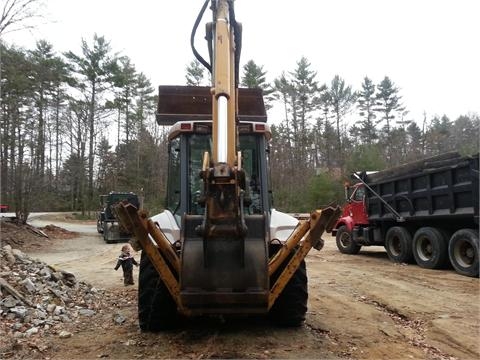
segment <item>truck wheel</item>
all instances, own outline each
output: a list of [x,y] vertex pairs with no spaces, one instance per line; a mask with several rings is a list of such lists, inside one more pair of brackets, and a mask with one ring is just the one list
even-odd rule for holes
[[305,319],[307,309],[308,293],[308,282],[305,261],[302,261],[299,267],[273,305],[269,312],[268,316],[270,321],[278,326],[295,327],[301,326]]
[[345,225],[338,227],[336,237],[336,241],[337,247],[341,253],[348,254],[358,254],[362,246],[356,244],[353,240],[352,235]]
[[141,254],[138,288],[138,316],[140,329],[143,331],[155,332],[174,328],[178,323],[179,318],[175,301],[174,300],[145,252],[143,250]]
[[472,229],[462,229],[457,231],[456,231],[450,239],[448,249],[450,261],[457,272],[463,275],[474,277],[479,277],[479,232]]
[[391,261],[401,263],[411,263],[413,260],[412,242],[412,238],[410,233],[405,227],[395,226],[387,231],[385,239],[385,246],[388,256]]
[[97,221],[97,232],[101,234],[103,233],[103,225],[98,219]]
[[102,230],[104,240],[107,244],[108,242],[108,226],[105,222],[103,226],[103,232]]
[[111,235],[111,226],[107,225],[109,224],[104,223],[103,233],[104,241],[108,244],[112,243],[112,240],[110,239]]
[[443,232],[438,229],[431,227],[424,227],[417,230],[414,236],[412,250],[417,264],[421,267],[431,269],[438,269],[446,266],[448,262],[448,255],[447,242],[448,240]]

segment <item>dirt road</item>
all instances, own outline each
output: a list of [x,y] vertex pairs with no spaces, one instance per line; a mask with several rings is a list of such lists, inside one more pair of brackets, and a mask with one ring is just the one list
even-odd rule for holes
[[[121,279],[121,271],[115,272],[113,268],[121,245],[104,243],[101,237],[91,233],[92,225],[77,239],[58,240],[48,247],[36,250],[31,255],[76,274],[78,278],[127,298],[126,302],[113,303],[110,311],[105,311],[86,322],[73,325],[74,336],[66,339],[50,337],[48,357],[53,359],[68,358],[90,359],[102,357],[115,358],[335,358],[370,359],[480,359],[479,339],[480,335],[480,305],[479,280],[461,276],[450,270],[437,271],[422,269],[416,266],[394,264],[389,261],[383,248],[369,248],[354,257],[338,253],[333,237],[325,236],[326,246],[321,252],[312,252],[306,259],[309,276],[309,309],[305,325],[298,329],[281,329],[272,327],[263,321],[254,319],[237,319],[201,318],[190,321],[176,331],[157,334],[140,334],[136,321],[136,286],[124,288]],[[113,314],[120,312],[127,320],[120,326],[113,321]]]

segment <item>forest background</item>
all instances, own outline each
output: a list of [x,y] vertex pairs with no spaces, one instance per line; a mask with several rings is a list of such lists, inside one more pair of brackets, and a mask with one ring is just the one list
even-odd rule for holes
[[[113,191],[131,191],[144,196],[144,207],[154,214],[162,209],[166,191],[168,128],[155,124],[157,96],[147,74],[138,71],[128,56],[112,49],[109,40],[98,34],[91,39],[81,39],[81,52],[57,52],[52,44],[45,40],[38,41],[35,48],[27,49],[0,41],[1,98],[0,145],[0,189],[1,203],[9,205],[21,221],[25,221],[31,211],[78,211],[86,215],[99,207],[98,196]],[[367,75],[361,84],[349,85],[339,74],[330,79],[321,79],[306,57],[300,57],[294,69],[285,69],[271,84],[266,81],[267,70],[253,59],[241,65],[241,86],[263,89],[266,106],[282,109],[280,118],[270,122],[273,136],[270,146],[271,176],[275,208],[289,212],[305,212],[334,201],[342,203],[344,182],[351,171],[380,170],[416,159],[454,150],[466,154],[478,153],[480,116],[476,113],[467,113],[453,120],[444,115],[411,119],[397,82],[386,76],[377,85]],[[209,85],[209,75],[197,60],[185,64],[185,85]]]

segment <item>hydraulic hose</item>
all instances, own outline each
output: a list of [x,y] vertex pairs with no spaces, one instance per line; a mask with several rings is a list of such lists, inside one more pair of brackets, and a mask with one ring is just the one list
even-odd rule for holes
[[212,72],[212,68],[210,64],[199,54],[195,47],[194,42],[196,32],[199,24],[202,18],[207,6],[210,1],[211,0],[205,0],[205,1],[197,17],[195,22],[191,33],[191,37],[190,41],[192,50],[197,60],[201,63],[207,68],[210,73]]
[[235,15],[233,0],[229,0],[229,14],[230,22],[234,32],[235,38],[234,37],[235,45],[235,87],[238,88],[239,84],[239,68],[240,58],[242,43],[242,35],[241,26],[237,23]]

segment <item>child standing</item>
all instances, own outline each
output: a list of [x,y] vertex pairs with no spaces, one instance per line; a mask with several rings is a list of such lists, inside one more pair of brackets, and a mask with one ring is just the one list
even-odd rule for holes
[[131,245],[127,244],[122,247],[121,252],[116,265],[114,269],[117,270],[121,265],[123,272],[124,284],[125,286],[134,284],[133,275],[133,265],[138,266],[138,264],[131,254]]

